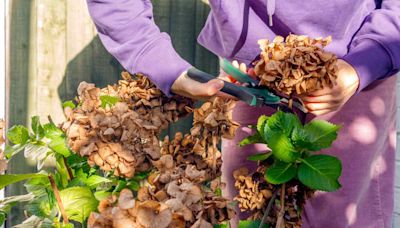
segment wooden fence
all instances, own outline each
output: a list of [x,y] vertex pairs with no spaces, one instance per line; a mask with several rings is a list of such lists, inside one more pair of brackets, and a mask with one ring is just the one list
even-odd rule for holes
[[[93,82],[100,86],[116,82],[122,69],[118,62],[107,53],[101,44],[87,10],[85,0],[10,0],[8,14],[8,54],[7,59],[8,71],[8,125],[21,124],[27,124],[31,115],[40,115],[43,121],[48,114],[52,114],[53,119],[59,122],[63,119],[61,102],[74,97],[77,86],[80,81]],[[196,44],[196,38],[204,23],[209,11],[208,6],[201,0],[153,0],[155,19],[162,30],[171,34],[174,45],[180,54],[186,59],[201,69],[215,73],[217,69],[217,58]],[[35,171],[34,166],[30,165],[21,154],[10,162],[10,173],[23,173]],[[9,225],[19,223],[23,216],[23,207],[13,208],[9,221]],[[167,131],[171,134],[178,130],[187,130],[190,120],[170,127]],[[14,185],[7,189],[7,194],[24,194],[24,188],[20,185]],[[396,203],[395,224],[400,225],[400,203]],[[395,190],[397,202],[400,202],[400,181],[397,181]],[[400,155],[397,157],[397,167],[400,171]]]

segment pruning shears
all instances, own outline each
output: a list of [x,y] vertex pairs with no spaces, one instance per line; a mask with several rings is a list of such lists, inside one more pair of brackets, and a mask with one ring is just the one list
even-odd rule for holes
[[[224,81],[224,86],[221,91],[233,96],[246,103],[251,106],[259,107],[263,106],[267,106],[275,108],[283,107],[286,108],[289,106],[289,100],[269,90],[265,87],[259,86],[259,81],[253,78],[247,74],[241,71],[232,65],[229,61],[225,59],[220,59],[220,66],[227,74],[231,76],[237,81],[241,84],[241,85],[228,82]],[[193,67],[194,68],[189,69],[187,75],[192,79],[204,83],[216,78],[214,76],[199,70]],[[301,102],[297,101],[292,101],[292,106],[307,114],[308,111]]]

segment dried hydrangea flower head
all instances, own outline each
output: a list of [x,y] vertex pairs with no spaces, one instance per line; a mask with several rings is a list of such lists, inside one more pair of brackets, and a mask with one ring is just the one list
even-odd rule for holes
[[324,47],[328,45],[331,41],[331,37],[324,38],[317,38],[313,39],[302,35],[288,35],[285,40],[282,36],[276,36],[272,43],[268,40],[260,40],[259,43],[261,49],[260,60],[255,63],[255,73],[260,79],[260,85],[267,86],[275,91],[289,96],[293,94],[299,95],[316,91],[326,87],[331,87],[335,85],[337,68],[336,64],[337,58],[335,54],[324,51]]
[[[129,178],[133,175],[132,170],[145,170],[141,167],[144,163],[151,173],[139,189],[135,198],[130,190],[125,189],[121,192],[119,198],[112,196],[100,202],[98,213],[92,213],[88,222],[91,227],[138,227],[151,228],[173,227],[182,228],[189,227],[198,228],[211,227],[233,218],[234,212],[231,201],[221,196],[220,192],[224,185],[220,180],[222,160],[218,145],[222,137],[232,138],[239,125],[232,120],[233,101],[217,98],[206,102],[198,109],[190,108],[187,102],[177,99],[173,100],[162,96],[161,92],[153,87],[147,79],[139,76],[139,80],[134,81],[128,78],[119,83],[119,86],[109,86],[99,92],[122,98],[121,102],[108,109],[92,108],[91,104],[85,106],[100,112],[111,112],[116,119],[110,122],[114,125],[101,128],[99,123],[94,124],[90,122],[82,127],[86,134],[91,128],[94,133],[90,137],[98,137],[89,141],[95,142],[94,148],[80,147],[74,147],[83,155],[88,155],[90,160],[104,169],[115,160],[121,164],[121,159],[131,163],[131,169],[118,169],[120,173]],[[189,134],[184,135],[178,131],[171,140],[167,135],[159,148],[158,139],[161,129],[188,112],[194,112],[193,126]],[[80,135],[70,130],[74,122],[67,124],[66,131],[72,141],[72,146],[80,139]],[[149,136],[146,140],[136,141],[136,137],[144,137]],[[97,95],[90,98],[96,100]],[[87,94],[83,88],[82,94]],[[128,122],[121,122],[127,118]],[[76,117],[70,119],[76,121]]]
[[[217,224],[230,219],[234,216],[234,211],[228,199],[224,198],[218,193],[224,185],[220,180],[220,169],[222,162],[220,154],[216,144],[220,141],[222,135],[233,137],[229,132],[238,126],[231,121],[232,103],[217,99],[205,103],[199,109],[195,109],[194,125],[190,134],[183,135],[179,131],[171,140],[166,136],[163,142],[159,158],[152,160],[153,172],[148,178],[147,185],[140,187],[134,204],[130,193],[127,197],[119,197],[117,205],[109,204],[112,198],[104,200],[100,205],[108,205],[109,209],[99,208],[99,214],[93,214],[89,223],[93,228],[100,224],[104,226],[117,227],[120,222],[126,219],[135,227],[213,227],[212,224]],[[129,209],[123,205],[132,205]],[[223,115],[215,116],[216,112]],[[124,194],[130,190],[123,190]],[[111,215],[107,213],[111,210]]]
[[[162,94],[146,77],[138,74],[134,80],[128,73],[122,73],[123,79],[119,81],[117,85],[107,87],[103,89],[96,88],[94,84],[83,82],[78,86],[78,101],[80,105],[74,109],[66,107],[64,111],[67,119],[62,128],[66,133],[70,148],[82,156],[86,156],[90,165],[98,165],[102,170],[113,171],[115,176],[132,177],[136,171],[146,171],[152,168],[151,161],[160,158],[159,134],[172,122],[187,114],[193,101],[179,97],[169,98]],[[119,102],[111,106],[102,106],[101,96],[108,96],[115,97]]]
[[[234,199],[238,204],[239,207],[242,212],[250,212],[250,216],[246,220],[261,220],[263,217],[268,204],[273,194],[276,190],[277,187],[265,181],[265,164],[259,166],[255,172],[250,173],[248,169],[244,167],[234,171],[233,174],[235,181],[235,188],[237,189],[238,193]],[[295,181],[291,181],[285,185],[285,207],[284,211],[285,227],[292,228],[301,228],[301,211],[307,199],[311,197],[314,191],[307,188]],[[277,203],[280,196],[280,191],[278,191],[278,196],[275,200],[274,205],[266,220],[273,228],[277,223],[278,215],[281,209],[280,207],[280,203]]]
[[[90,227],[123,227],[121,221],[127,224],[135,224],[131,227],[179,227],[214,227],[210,224],[217,224],[233,218],[234,212],[229,200],[220,196],[218,191],[225,186],[220,180],[218,175],[206,173],[213,171],[201,157],[193,151],[195,143],[192,140],[191,135],[184,136],[178,132],[171,141],[166,137],[161,151],[162,155],[158,160],[153,161],[154,169],[147,181],[138,191],[136,199],[133,200],[131,191],[126,189],[121,192],[118,201],[113,201],[113,196],[100,202],[99,213],[93,213],[89,222]],[[103,205],[107,205],[106,209]],[[124,194],[128,196],[121,196]]]

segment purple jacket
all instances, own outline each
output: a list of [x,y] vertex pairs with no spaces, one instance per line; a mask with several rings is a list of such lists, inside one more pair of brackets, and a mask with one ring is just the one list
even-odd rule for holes
[[[293,0],[268,0],[268,8],[265,0],[210,0],[211,10],[208,20],[198,39],[199,43],[219,56],[242,61],[248,63],[255,58],[259,52],[257,40],[263,38],[272,38],[276,35],[303,34],[315,37],[332,35],[334,41],[327,49],[335,53],[354,66],[361,80],[360,91],[374,81],[395,74],[400,68],[400,0],[309,0],[305,1]],[[189,63],[180,57],[173,48],[170,38],[167,34],[160,32],[153,19],[151,0],[88,0],[89,11],[95,23],[102,41],[107,50],[131,73],[139,72],[148,75],[156,85],[166,93],[170,95],[170,87],[178,76],[184,71],[191,67]],[[272,19],[274,23],[273,27],[268,26],[268,14],[273,14]],[[155,56],[162,61],[154,66]]]

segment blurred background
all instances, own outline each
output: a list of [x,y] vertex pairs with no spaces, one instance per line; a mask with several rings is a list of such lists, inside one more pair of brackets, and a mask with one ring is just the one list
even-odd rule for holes
[[[92,82],[100,87],[117,82],[123,69],[115,59],[106,52],[99,39],[88,12],[85,0],[7,0],[8,6],[6,11],[8,40],[6,44],[7,87],[7,126],[18,124],[29,124],[30,116],[39,115],[44,122],[50,113],[54,121],[58,123],[62,121],[64,117],[61,105],[63,101],[72,99],[75,95],[78,84],[82,81]],[[171,36],[175,47],[181,56],[200,69],[212,73],[216,73],[218,68],[217,57],[198,45],[196,39],[205,22],[210,9],[205,0],[152,0],[156,22],[163,31],[168,32]],[[29,173],[35,171],[36,166],[26,161],[21,153],[9,163],[8,173]],[[397,182],[395,187],[396,197],[396,202],[394,218],[394,227],[400,227],[400,153],[397,153]],[[13,208],[8,221],[8,225],[19,224],[24,217],[23,206]],[[173,134],[177,131],[186,131],[192,120],[188,119],[170,127],[166,133]],[[15,184],[6,189],[6,195],[15,195],[24,194],[25,187]]]

